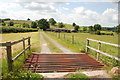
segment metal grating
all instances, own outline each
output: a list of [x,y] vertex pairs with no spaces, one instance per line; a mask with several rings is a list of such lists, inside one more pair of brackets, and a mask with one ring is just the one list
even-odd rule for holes
[[83,69],[90,69],[94,70],[96,69],[100,69],[104,67],[105,66],[96,60],[92,58],[86,54],[31,54],[28,59],[26,59],[24,66],[25,69],[31,70],[31,71],[36,73],[49,72],[72,72]]

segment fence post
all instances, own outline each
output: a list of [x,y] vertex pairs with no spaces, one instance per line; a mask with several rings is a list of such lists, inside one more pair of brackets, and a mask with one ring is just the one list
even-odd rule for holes
[[[30,45],[30,38],[32,37],[29,37],[28,40],[28,45]],[[29,52],[31,48],[29,46]]]
[[[100,58],[100,53],[98,51],[97,56],[97,60],[101,59]],[[101,47],[101,43],[99,41],[98,45],[98,49],[99,51]]]
[[57,31],[56,33],[56,38],[57,36]]
[[[25,51],[25,41],[23,37],[23,48]],[[26,55],[24,51],[24,60],[26,60]]]
[[58,38],[60,38],[60,31],[59,34]]
[[74,35],[72,35],[72,44],[74,44]]
[[65,39],[65,33],[64,35],[64,41]]
[[13,70],[13,66],[12,61],[13,63],[12,58],[12,51],[11,46],[11,42],[6,42],[7,52],[7,58],[8,66],[8,70],[9,72]]
[[89,48],[87,46],[89,46],[89,41],[87,37],[86,47],[86,52],[88,52]]

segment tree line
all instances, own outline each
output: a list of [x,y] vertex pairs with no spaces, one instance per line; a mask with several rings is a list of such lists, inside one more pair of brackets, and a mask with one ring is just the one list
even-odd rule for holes
[[[49,28],[50,28],[50,25],[56,26],[55,25],[57,22],[52,18],[50,18],[47,22],[47,19],[43,19],[45,18],[39,20],[33,21],[32,20],[31,24],[23,23],[22,26],[24,28],[39,28],[44,30],[44,31]],[[10,26],[15,26],[13,25],[17,24],[12,21],[10,21],[12,19],[0,19],[0,22],[2,26],[7,26],[5,25]],[[62,23],[58,23],[58,27],[61,28],[65,27],[63,26],[65,25],[61,22]],[[6,23],[4,22],[7,21],[9,20],[10,22]],[[28,18],[27,21],[30,21],[30,18]]]
[[[50,28],[50,25],[56,26],[56,22],[57,24],[57,27],[62,28],[66,26],[61,22],[57,23],[55,20],[54,18],[50,18],[49,20],[42,18],[42,19],[34,21],[32,21],[30,25],[26,23],[23,23],[22,26],[24,28],[39,28],[44,30],[44,31],[49,28]],[[86,31],[90,33],[94,33],[99,35],[102,33],[99,31],[104,30],[109,30],[109,28],[101,27],[101,25],[99,24],[95,24],[94,26],[84,27],[83,28],[84,33]],[[120,33],[120,24],[116,26],[111,30],[117,33]],[[2,26],[5,26],[6,25],[5,21],[12,20],[9,18],[5,18],[7,19],[0,19],[0,22]],[[79,31],[80,27],[80,26],[75,23],[73,23],[72,26],[73,26],[75,31]],[[15,23],[11,21],[7,23],[9,27],[10,26],[14,26]],[[30,21],[30,18],[28,18],[27,21]]]

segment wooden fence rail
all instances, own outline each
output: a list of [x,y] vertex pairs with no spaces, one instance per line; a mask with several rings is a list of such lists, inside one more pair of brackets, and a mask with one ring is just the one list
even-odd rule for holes
[[[29,38],[24,38],[20,40],[12,42],[0,43],[0,46],[5,46],[6,47],[7,55],[8,69],[10,71],[14,70],[13,69],[13,62],[16,60],[24,53],[24,61],[26,58],[25,51],[29,49],[30,51],[30,45],[31,47],[30,42],[30,38],[32,37],[27,37]],[[18,55],[13,58],[12,57],[12,45],[14,45],[18,43],[21,43],[19,42],[23,42],[23,51],[21,51]],[[28,40],[28,45],[25,49],[25,40]]]
[[[100,53],[105,55],[106,56],[107,56],[116,60],[120,61],[120,58],[113,56],[104,52],[100,51],[101,43],[103,44],[112,45],[110,46],[120,47],[120,45],[109,43],[105,42],[92,39],[87,38],[86,48],[86,52],[88,52],[89,49],[91,49],[97,52],[98,52],[97,55],[97,57],[98,61],[100,57]],[[89,42],[90,41],[98,42],[98,49],[96,49],[92,47],[90,47]]]

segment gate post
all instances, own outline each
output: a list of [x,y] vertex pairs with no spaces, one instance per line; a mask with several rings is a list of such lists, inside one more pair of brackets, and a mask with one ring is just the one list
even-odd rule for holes
[[64,35],[64,41],[65,39],[65,33]]
[[[23,50],[25,50],[25,39],[23,37]],[[26,60],[26,53],[24,51],[24,60]]]
[[8,69],[9,72],[13,70],[13,66],[12,55],[11,42],[6,42],[7,52],[7,57]]
[[[101,47],[101,43],[99,41],[98,45],[98,49],[99,51]],[[98,61],[100,57],[100,53],[98,51],[97,55],[97,59]]]
[[72,44],[74,44],[74,35],[72,35]]
[[[30,38],[32,37],[29,37],[28,40],[28,45],[30,45]],[[29,47],[29,52],[31,48],[32,47]]]
[[86,45],[86,52],[88,52],[89,48],[87,46],[89,46],[89,41],[87,37]]
[[60,31],[59,34],[58,38],[60,38]]

